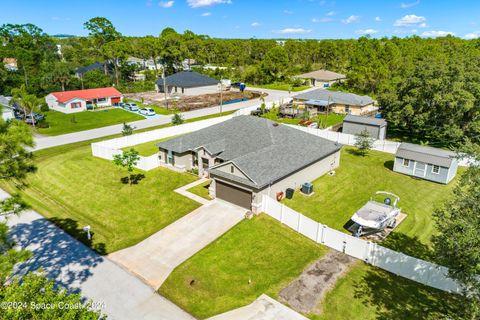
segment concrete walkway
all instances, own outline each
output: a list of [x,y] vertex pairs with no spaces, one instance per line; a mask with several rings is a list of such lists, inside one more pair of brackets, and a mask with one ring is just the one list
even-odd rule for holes
[[[121,133],[123,124],[109,126],[56,136],[35,136],[35,148],[32,150],[38,150],[66,144],[94,139]],[[139,129],[143,129],[170,123],[172,115],[159,115],[159,116],[128,123]],[[220,105],[212,107],[190,111],[182,113],[185,119],[190,119],[215,114],[220,112]],[[254,99],[246,101],[224,105],[222,106],[221,111],[223,112],[236,110],[260,104],[260,99]],[[256,90],[268,93],[268,95],[265,99],[266,102],[281,100],[289,97],[288,92],[284,91],[264,89],[254,89]]]
[[264,294],[263,294],[249,305],[235,309],[219,315],[210,318],[207,320],[308,320],[306,317],[290,309],[284,305]]
[[167,278],[173,269],[223,234],[243,219],[246,209],[241,208],[234,205],[217,199],[197,209],[183,217],[136,245],[110,254],[108,258],[141,278],[154,289],[158,289]]
[[190,320],[194,318],[174,304],[158,294],[150,287],[134,276],[107,259],[94,252],[76,240],[34,211],[28,211],[18,216],[11,216],[7,222],[11,229],[10,236],[20,247],[26,248],[32,252],[32,257],[25,263],[16,266],[16,273],[20,275],[42,268],[48,277],[73,292],[78,292],[102,306],[98,308],[111,319],[126,320],[133,319]]
[[202,178],[198,180],[186,185],[174,190],[176,192],[180,194],[204,205],[210,204],[212,200],[208,200],[199,196],[188,191],[187,190],[210,180],[206,178]]

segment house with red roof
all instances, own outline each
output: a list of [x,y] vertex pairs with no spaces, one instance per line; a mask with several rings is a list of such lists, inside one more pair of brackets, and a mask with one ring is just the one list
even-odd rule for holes
[[71,113],[80,112],[96,108],[97,107],[106,107],[118,105],[119,103],[123,101],[123,95],[116,89],[112,87],[107,88],[101,88],[78,90],[59,92],[52,92],[45,97],[46,102],[50,109],[65,113]]

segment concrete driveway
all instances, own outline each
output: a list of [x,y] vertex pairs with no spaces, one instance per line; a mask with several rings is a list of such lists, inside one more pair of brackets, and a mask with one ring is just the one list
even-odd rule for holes
[[[29,249],[32,253],[32,257],[26,262],[16,267],[16,271],[19,275],[42,268],[47,276],[73,292],[77,292],[103,306],[99,309],[111,319],[132,319],[193,320],[193,317],[168,300],[158,294],[150,287],[137,278],[106,258],[97,254],[76,240],[34,211],[28,211],[18,217],[14,216],[10,217],[7,222],[11,229],[10,237],[21,247]],[[72,226],[76,223],[70,220]],[[4,194],[0,191],[0,198]]]
[[216,239],[244,218],[245,209],[217,199],[197,209],[166,227],[160,231],[134,246],[112,253],[107,257],[141,278],[153,288],[158,289],[167,278],[174,268]]

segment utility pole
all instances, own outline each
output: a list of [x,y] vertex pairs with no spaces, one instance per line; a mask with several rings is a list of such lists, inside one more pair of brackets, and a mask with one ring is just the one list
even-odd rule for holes
[[166,86],[165,71],[165,64],[162,64],[162,69],[163,87],[165,100],[166,110],[168,110],[169,109],[168,105],[167,90],[168,90]]
[[328,120],[328,114],[330,106],[330,101],[331,99],[330,95],[329,95],[327,103],[326,113],[324,127],[325,128],[327,124]]
[[223,76],[220,81],[220,113],[222,113],[223,101],[223,81],[222,83],[223,78]]

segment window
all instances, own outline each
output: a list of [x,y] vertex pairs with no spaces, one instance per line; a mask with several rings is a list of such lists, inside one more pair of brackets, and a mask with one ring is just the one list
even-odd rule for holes
[[231,166],[230,169],[230,170],[233,175],[234,171],[234,166]]
[[402,162],[403,166],[408,167],[409,167],[410,163],[410,160],[408,159],[403,159],[403,164]]
[[81,102],[75,102],[71,103],[71,109],[81,108],[82,107]]
[[432,168],[432,173],[437,174],[441,173],[440,172],[440,167],[437,165],[433,165]]
[[97,102],[105,102],[108,100],[105,98],[99,98],[98,97]]

